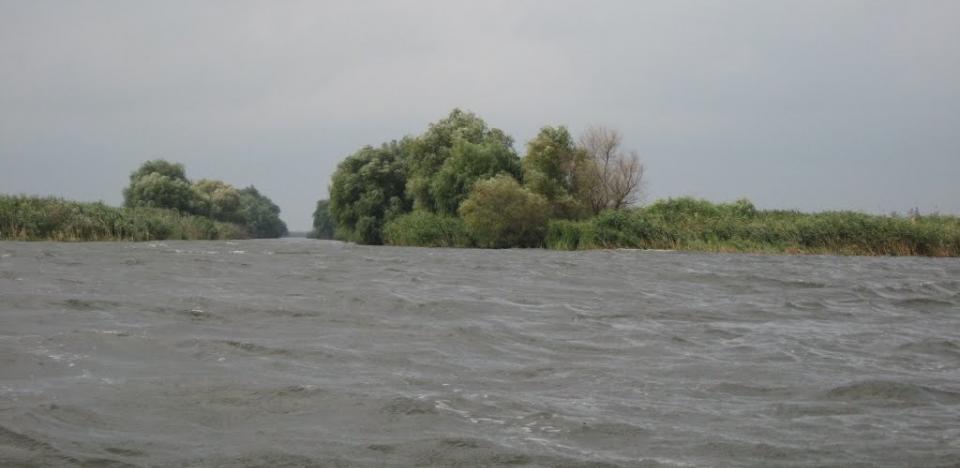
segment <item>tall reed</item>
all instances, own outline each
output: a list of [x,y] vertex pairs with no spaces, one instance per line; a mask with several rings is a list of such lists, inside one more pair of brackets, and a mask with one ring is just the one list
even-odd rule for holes
[[120,208],[108,206],[100,202],[94,203],[75,202],[52,197],[18,196],[0,195],[0,239],[9,240],[94,241],[128,240],[135,241],[174,239],[193,240],[233,239],[249,237],[244,228],[234,224],[219,222],[204,217],[181,214],[173,210],[149,208]]
[[606,212],[585,221],[551,221],[545,243],[548,248],[569,250],[607,248],[631,248],[750,252],[823,253],[858,255],[891,255],[960,256],[960,218],[951,216],[883,216],[847,211],[812,213],[777,210],[757,210],[749,201],[743,200],[732,203],[716,203],[688,198],[660,200],[646,207],[631,210]]

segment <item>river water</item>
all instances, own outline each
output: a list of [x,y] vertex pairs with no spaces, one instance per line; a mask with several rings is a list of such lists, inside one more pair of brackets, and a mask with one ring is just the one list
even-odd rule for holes
[[327,241],[283,239],[228,242],[86,243],[0,243],[0,465],[47,466],[792,466],[958,466],[960,462],[960,261],[953,259],[733,255],[638,251],[471,250],[365,247]]

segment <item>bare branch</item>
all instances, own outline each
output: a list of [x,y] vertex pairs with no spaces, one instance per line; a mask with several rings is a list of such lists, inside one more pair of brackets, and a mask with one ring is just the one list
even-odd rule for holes
[[580,137],[580,147],[587,155],[587,169],[583,171],[587,184],[585,192],[594,214],[609,208],[622,209],[640,201],[644,170],[637,151],[625,153],[621,150],[622,136],[617,130],[599,126],[589,127]]

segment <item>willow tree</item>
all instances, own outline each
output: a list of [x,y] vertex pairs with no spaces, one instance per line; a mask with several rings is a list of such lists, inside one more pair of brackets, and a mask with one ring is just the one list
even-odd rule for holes
[[499,129],[489,128],[483,120],[472,113],[454,109],[447,117],[430,125],[425,133],[412,140],[409,148],[407,192],[415,208],[444,215],[455,215],[459,206],[467,197],[475,182],[504,173],[516,178],[520,178],[520,160],[513,148],[513,140]]
[[319,239],[333,239],[335,234],[336,224],[332,214],[329,209],[329,200],[322,199],[317,202],[315,210],[313,213],[313,229],[308,237]]
[[123,189],[124,207],[142,207],[163,208],[176,210],[186,213],[196,213],[203,210],[202,203],[194,191],[190,182],[186,177],[183,165],[159,159],[145,162],[138,169],[131,173],[129,185]]
[[527,152],[522,162],[524,185],[533,192],[542,195],[551,204],[554,218],[584,218],[589,212],[589,201],[585,196],[589,185],[583,176],[588,173],[585,168],[589,161],[584,150],[577,147],[568,130],[562,126],[557,127],[547,126],[541,129],[536,137],[527,143]]
[[408,140],[399,142],[394,141],[376,148],[370,146],[364,147],[341,162],[332,177],[330,188],[329,209],[336,225],[336,238],[366,244],[381,244],[383,240],[383,224],[393,218],[410,210],[405,193],[407,183],[405,157]]

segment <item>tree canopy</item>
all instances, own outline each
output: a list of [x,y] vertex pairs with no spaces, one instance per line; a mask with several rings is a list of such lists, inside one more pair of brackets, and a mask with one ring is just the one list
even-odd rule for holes
[[622,209],[636,201],[643,172],[635,153],[621,152],[619,133],[588,132],[577,144],[565,127],[543,127],[535,138],[528,143],[525,157],[521,160],[514,149],[512,138],[472,113],[454,109],[444,118],[431,124],[422,134],[374,147],[367,146],[349,156],[339,164],[331,180],[329,204],[321,199],[314,214],[314,232],[317,238],[333,229],[335,238],[366,244],[397,243],[405,245],[445,245],[494,247],[537,246],[543,242],[547,219],[581,219],[605,209]]
[[415,208],[443,214],[455,214],[460,202],[465,199],[474,182],[504,172],[516,177],[520,176],[520,161],[512,146],[513,140],[499,129],[489,128],[483,120],[472,113],[454,109],[447,117],[430,125],[427,131],[412,141],[408,158],[408,175],[407,190]]
[[332,178],[329,208],[336,225],[336,236],[341,239],[368,244],[382,244],[382,225],[392,217],[409,211],[409,203],[405,195],[406,178],[405,151],[410,142],[406,140],[400,142],[395,141],[376,148],[368,146],[361,149],[340,163]]
[[330,202],[326,199],[322,199],[317,202],[315,210],[313,213],[313,229],[308,237],[319,239],[333,239],[335,234],[336,224],[332,214],[329,209]]
[[280,209],[268,198],[252,187],[240,190],[225,182],[211,179],[204,179],[191,183],[182,164],[157,159],[146,162],[130,174],[130,185],[123,190],[124,206],[133,208],[140,207],[163,208],[243,226],[252,237],[279,237],[287,234],[286,224],[279,218]]
[[585,196],[587,192],[588,181],[584,176],[588,161],[586,152],[576,146],[568,130],[562,126],[556,127],[546,126],[541,129],[537,136],[527,144],[527,152],[523,160],[523,184],[533,192],[541,195],[551,204],[554,216],[560,218],[580,218],[588,213],[588,201]]

